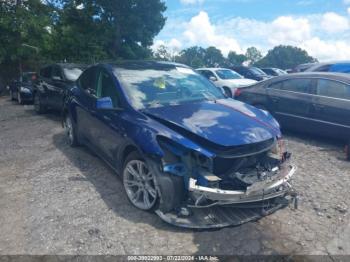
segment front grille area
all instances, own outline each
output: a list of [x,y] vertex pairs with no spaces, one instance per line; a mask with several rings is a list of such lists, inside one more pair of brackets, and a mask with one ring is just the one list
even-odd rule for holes
[[245,169],[252,168],[256,167],[261,160],[265,157],[267,153],[263,152],[255,155],[245,157],[237,158],[231,158],[215,157],[213,163],[213,173],[219,177],[223,177]]

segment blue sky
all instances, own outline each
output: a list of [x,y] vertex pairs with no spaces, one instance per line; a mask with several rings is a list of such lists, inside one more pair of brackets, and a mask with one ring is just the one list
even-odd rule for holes
[[232,50],[243,54],[248,46],[256,46],[264,53],[275,45],[282,44],[288,44],[298,46],[305,49],[312,55],[322,60],[350,59],[350,0],[166,0],[167,10],[165,14],[167,21],[165,26],[155,40],[155,48],[162,44],[175,52],[192,45],[199,45],[205,47],[213,45],[219,48],[225,54]]

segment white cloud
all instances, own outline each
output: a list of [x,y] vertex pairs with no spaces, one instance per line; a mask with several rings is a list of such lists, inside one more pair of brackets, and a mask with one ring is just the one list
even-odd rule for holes
[[167,40],[165,44],[182,48],[197,45],[204,47],[213,46],[219,48],[225,56],[230,51],[235,51],[238,53],[244,53],[247,47],[254,46],[261,50],[265,54],[270,49],[278,45],[293,45],[304,49],[311,55],[317,58],[321,61],[332,60],[350,60],[350,29],[348,17],[341,16],[335,13],[316,14],[301,17],[287,16],[281,16],[269,21],[264,21],[239,17],[219,20],[213,23],[206,12],[202,11],[187,21],[179,20],[178,16],[173,22],[170,18],[163,34]]
[[350,7],[347,8],[347,12],[350,16]]
[[323,14],[321,25],[324,30],[329,33],[338,33],[343,32],[349,29],[349,21],[347,17],[344,17],[335,13],[331,12],[330,12]]
[[204,0],[180,0],[181,3],[185,5],[189,5],[200,4],[204,2]]
[[321,61],[340,60],[346,60],[350,59],[350,43],[342,40],[340,41],[328,41],[322,40],[318,37],[314,37],[305,41],[305,42],[300,44],[300,47],[305,49],[312,56],[317,58]]
[[308,20],[304,18],[294,18],[290,16],[281,16],[276,19],[269,25],[266,26],[270,27],[271,25],[270,33],[271,34],[268,38],[271,44],[276,45],[283,43],[287,43],[294,44],[304,40],[310,37],[311,33],[310,25]]
[[183,35],[186,41],[188,41],[190,45],[201,45],[206,47],[209,46],[214,46],[218,48],[222,51],[224,55],[227,55],[229,51],[235,51],[241,53],[242,51],[237,41],[233,38],[222,34],[218,34],[215,26],[211,24],[209,17],[207,13],[202,11],[196,16],[192,17],[192,19],[185,25],[186,29]]

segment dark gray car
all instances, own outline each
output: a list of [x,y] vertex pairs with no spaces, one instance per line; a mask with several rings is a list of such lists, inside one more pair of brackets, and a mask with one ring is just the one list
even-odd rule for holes
[[74,86],[76,80],[80,75],[86,67],[85,65],[75,64],[61,63],[49,65],[44,67],[40,70],[38,79],[34,87],[34,106],[37,113],[44,113],[48,108],[60,111],[62,110],[65,94],[69,88]]
[[240,100],[271,112],[280,123],[283,128],[292,129],[305,132],[313,133],[324,136],[330,136],[341,139],[349,143],[350,139],[350,76],[347,74],[323,73],[300,73],[276,77],[272,79],[244,88],[240,88],[236,95],[236,99]]

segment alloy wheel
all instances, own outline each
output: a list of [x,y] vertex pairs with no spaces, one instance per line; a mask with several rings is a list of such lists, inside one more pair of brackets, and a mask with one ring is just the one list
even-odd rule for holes
[[123,181],[126,192],[128,197],[132,204],[139,208],[143,210],[149,210],[153,208],[157,200],[157,192],[154,181],[154,177],[151,171],[149,170],[144,161],[140,160],[131,160],[126,164],[123,174]]
[[66,116],[66,118],[64,124],[65,130],[67,135],[69,139],[70,144],[73,144],[74,140],[74,136],[72,122],[69,116]]

